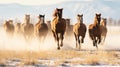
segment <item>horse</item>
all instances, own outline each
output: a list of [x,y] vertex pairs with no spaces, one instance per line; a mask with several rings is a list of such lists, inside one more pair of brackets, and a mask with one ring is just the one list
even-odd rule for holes
[[16,23],[15,28],[15,33],[17,34],[21,34],[21,23]]
[[[46,23],[45,22],[45,15],[39,15],[38,19],[39,19],[35,26],[35,30],[36,36],[38,36],[40,40],[41,41],[45,39],[48,33],[48,27]],[[43,38],[42,39],[42,37],[43,37]]]
[[14,35],[14,29],[13,20],[7,20],[9,21],[6,20],[3,26],[4,26],[4,28],[8,36],[10,36],[10,37]]
[[25,21],[22,25],[22,31],[24,38],[28,41],[32,39],[34,32],[34,26],[31,22],[30,24],[30,15],[28,15],[26,14],[24,18]]
[[101,14],[97,14],[97,12],[94,18],[94,23],[89,25],[89,34],[90,38],[93,42],[93,46],[97,46],[96,47],[98,50],[98,45],[96,45],[101,43],[101,35],[100,24],[101,18]]
[[[85,24],[83,22],[83,14],[80,15],[79,13],[77,16],[77,23],[73,26],[73,30],[76,42],[76,47],[77,49],[79,43],[79,49],[81,49],[81,47],[80,43],[84,43],[84,39],[86,34],[87,29]],[[80,37],[81,35],[81,39],[80,41]]]
[[106,38],[107,32],[107,26],[106,28],[107,23],[107,19],[106,18],[102,18],[100,25],[101,33],[101,37],[102,43],[104,43]]
[[[54,38],[57,43],[58,46],[57,47],[58,50],[60,50],[60,47],[64,46],[63,45],[64,34],[66,30],[66,21],[63,17],[62,19],[62,14],[63,8],[56,8],[53,15],[54,19],[53,19],[51,24],[51,28]],[[61,44],[59,44],[59,40],[61,39]],[[60,37],[59,35],[60,33]]]
[[66,21],[66,34],[67,36],[71,36],[73,33],[72,34],[73,30],[73,26],[71,25],[70,24],[70,19],[69,18],[65,19]]

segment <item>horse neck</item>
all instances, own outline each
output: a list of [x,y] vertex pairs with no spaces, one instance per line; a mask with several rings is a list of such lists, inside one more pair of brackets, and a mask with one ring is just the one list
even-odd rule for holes
[[29,24],[31,22],[29,20],[25,20],[25,24]]
[[104,23],[103,21],[102,25],[106,27],[105,21]]
[[95,17],[94,22],[94,24],[96,27],[101,25],[97,23],[99,23]]
[[78,19],[77,21],[80,25],[81,23],[82,25],[83,21]]
[[62,19],[62,17],[57,16],[58,21],[61,21]]

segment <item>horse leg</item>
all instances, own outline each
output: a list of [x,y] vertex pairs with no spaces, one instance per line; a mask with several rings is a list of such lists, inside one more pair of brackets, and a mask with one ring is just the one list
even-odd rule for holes
[[74,32],[74,34],[76,42],[76,49],[77,47],[77,36]]
[[95,45],[98,50],[97,40],[98,41],[95,37]]
[[84,36],[82,36],[81,41],[81,43],[84,43]]
[[57,39],[57,38],[54,31],[52,31],[54,38],[55,42]]
[[93,33],[91,29],[89,29],[89,35],[92,40],[94,40],[94,38]]
[[93,45],[94,46],[98,49],[98,44],[97,46],[98,39],[99,38],[95,36],[94,38]]
[[62,33],[60,34],[61,42],[61,46],[60,44],[61,48],[63,46],[63,42],[64,36],[63,37],[64,33]]
[[93,37],[93,46],[95,46],[95,37],[93,35],[92,39]]
[[79,36],[77,36],[79,45],[79,49],[81,49],[80,41]]
[[102,43],[101,42],[101,35],[99,35],[98,38],[99,39],[98,44]]
[[106,36],[106,34],[103,39],[103,44],[105,42]]
[[59,41],[58,33],[56,33],[57,41],[57,45],[58,45],[57,49],[60,50]]

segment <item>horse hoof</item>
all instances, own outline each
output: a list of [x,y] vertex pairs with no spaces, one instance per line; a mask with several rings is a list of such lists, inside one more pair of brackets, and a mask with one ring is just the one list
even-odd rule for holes
[[97,43],[100,44],[102,42],[100,41]]
[[81,42],[82,43],[84,43],[83,39]]
[[56,48],[59,50],[60,50],[60,47]]

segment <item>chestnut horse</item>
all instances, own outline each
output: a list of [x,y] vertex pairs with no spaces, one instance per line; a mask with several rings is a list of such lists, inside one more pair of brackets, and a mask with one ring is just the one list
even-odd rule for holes
[[[53,16],[56,17],[52,20],[51,27],[52,32],[55,39],[56,42],[57,40],[57,45],[58,45],[57,49],[60,50],[60,45],[62,48],[63,44],[64,35],[66,28],[66,21],[63,17],[62,19],[62,14],[63,8],[61,9],[56,8],[54,13]],[[59,44],[59,39],[61,39],[61,44]],[[60,35],[61,36],[58,35],[59,33]]]
[[101,37],[102,43],[104,43],[106,38],[107,32],[107,26],[106,28],[107,23],[107,19],[106,18],[102,18],[100,25],[101,31]]
[[93,42],[93,46],[96,46],[97,50],[98,48],[97,42],[99,45],[101,41],[101,35],[100,24],[101,18],[101,14],[96,14],[94,19],[94,23],[90,25],[89,26],[89,35]]
[[[81,47],[80,43],[84,43],[84,40],[86,32],[87,29],[85,24],[83,22],[83,14],[81,15],[78,14],[77,17],[77,23],[73,26],[73,30],[76,41],[76,49],[79,43],[79,49],[81,49]],[[81,41],[79,37],[81,36]]]
[[10,37],[14,35],[14,29],[13,20],[7,20],[9,21],[5,21],[4,26],[4,28],[8,36],[10,36]]
[[33,36],[34,30],[34,26],[31,22],[30,24],[30,15],[25,15],[25,19],[24,17],[25,21],[26,22],[22,24],[22,31],[24,38],[28,41],[29,39],[30,41]]
[[[35,32],[36,36],[38,36],[40,40],[41,41],[45,39],[47,35],[48,31],[48,27],[46,23],[45,22],[45,15],[39,15],[38,19],[39,19],[37,24],[35,26]],[[43,38],[42,39],[42,37],[43,37]]]

